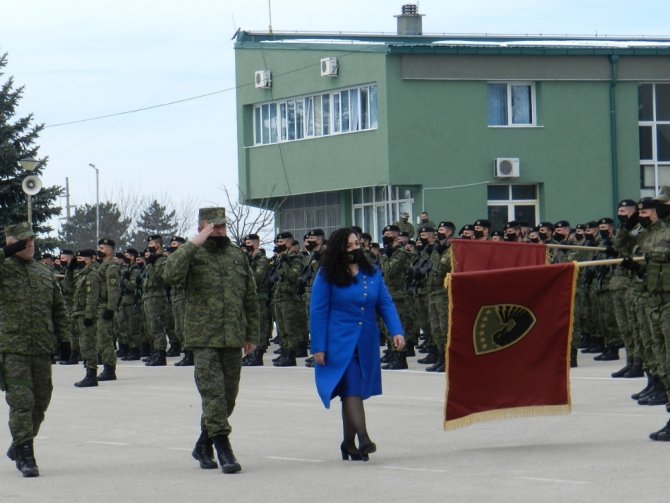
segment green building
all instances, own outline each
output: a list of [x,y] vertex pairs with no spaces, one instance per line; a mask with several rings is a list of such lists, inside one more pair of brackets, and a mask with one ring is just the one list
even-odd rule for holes
[[509,220],[539,221],[566,219],[574,224],[615,214],[619,199],[652,195],[670,181],[670,39],[637,39],[604,37],[430,36],[421,34],[421,18],[414,5],[405,5],[397,20],[397,35],[239,32],[235,41],[240,192],[247,204],[276,209],[276,226],[300,236],[307,230],[319,226],[328,232],[343,225],[358,225],[378,239],[382,228],[406,210],[415,223],[421,211],[429,211],[432,221],[451,220],[458,226],[488,217],[498,230]]

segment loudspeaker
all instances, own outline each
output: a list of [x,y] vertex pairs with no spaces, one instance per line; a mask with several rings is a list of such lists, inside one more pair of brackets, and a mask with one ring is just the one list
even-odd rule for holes
[[22,190],[27,194],[32,196],[32,195],[38,194],[42,187],[42,183],[40,177],[33,175],[25,177],[22,183]]

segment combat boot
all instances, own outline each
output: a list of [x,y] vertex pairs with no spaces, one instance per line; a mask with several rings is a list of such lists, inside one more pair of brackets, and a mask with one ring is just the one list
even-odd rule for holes
[[586,347],[587,348],[582,349],[582,353],[593,353],[591,354],[599,353],[597,354],[603,353],[605,349],[602,338],[592,338],[590,346]]
[[214,469],[219,467],[214,459],[213,441],[209,438],[205,432],[203,431],[198,439],[192,452],[193,458],[198,461],[201,469]]
[[640,391],[631,395],[631,399],[636,400],[637,400],[642,396],[647,394],[652,388],[654,384],[655,380],[655,379],[648,371],[644,371],[647,376],[647,383],[645,387]]
[[147,363],[153,360],[158,352],[158,350],[153,350],[146,356],[141,358],[142,361],[146,363]]
[[577,361],[578,352],[577,347],[573,346],[571,346],[570,353],[570,368],[574,368],[578,367],[578,359]]
[[80,356],[80,354],[78,350],[73,349],[70,353],[69,357],[67,360],[61,361],[58,363],[61,365],[74,365],[78,364]]
[[159,350],[154,352],[154,357],[147,362],[146,362],[145,366],[167,366],[166,357],[166,350]]
[[382,366],[382,369],[387,370],[396,370],[407,369],[408,367],[405,353],[402,351],[392,351],[390,359],[388,363]]
[[413,342],[407,342],[407,343],[404,350],[406,358],[407,357],[412,357],[416,356],[415,347],[415,343]]
[[285,354],[289,351],[283,348],[279,348],[279,350],[276,350],[275,353],[279,355],[271,360],[273,364],[279,361],[284,358]]
[[106,364],[103,364],[104,368],[102,372],[97,376],[97,381],[113,381],[117,379],[115,371],[115,366]]
[[661,381],[658,377],[654,377],[654,385],[650,391],[644,395],[640,395],[638,402],[639,405],[647,405],[651,406],[658,405],[663,405],[667,403],[667,395],[664,387]]
[[582,333],[580,339],[578,346],[577,345],[578,349],[585,349],[589,347],[592,343],[592,339],[591,334],[586,333]]
[[11,444],[7,451],[7,456],[11,461],[15,461],[16,459],[16,452],[15,448],[13,444]]
[[182,351],[181,346],[179,342],[176,342],[172,343],[169,349],[166,354],[167,357],[173,357],[180,356]]
[[39,471],[34,457],[33,442],[31,441],[15,446],[15,461],[17,469],[22,473],[23,477],[29,478],[30,477],[39,477]]
[[308,356],[308,346],[307,342],[300,342],[295,352],[296,354],[296,358],[304,358]]
[[630,370],[633,364],[633,358],[627,355],[626,364],[624,367],[617,371],[611,374],[611,377],[616,378],[620,378],[624,377],[626,373]]
[[85,377],[81,381],[74,383],[74,386],[82,388],[85,387],[94,387],[98,386],[98,379],[96,373],[96,369],[86,369],[86,373]]
[[443,350],[439,350],[438,353],[437,360],[432,366],[425,369],[428,372],[435,372],[439,373],[445,371],[445,365],[444,358],[445,360],[445,355]]
[[184,353],[184,357],[180,361],[175,363],[175,366],[193,366],[194,364],[193,352],[189,350],[185,350]]
[[151,351],[149,343],[142,343],[140,349],[140,355],[142,358],[149,357],[151,353]]
[[292,367],[297,365],[296,360],[296,350],[287,350],[284,357],[273,363],[274,366],[281,367]]
[[663,428],[657,431],[652,433],[649,435],[650,439],[657,441],[670,441],[670,419]]
[[212,438],[217,452],[218,459],[223,473],[235,473],[241,471],[241,467],[236,459],[231,446],[228,435],[223,435]]
[[138,348],[130,348],[127,355],[121,358],[122,361],[136,361],[140,360],[141,356],[140,355],[140,349]]
[[256,348],[253,352],[248,355],[248,360],[241,365],[245,366],[263,366],[263,355],[266,351],[264,349]]
[[594,360],[603,361],[610,361],[619,360],[619,348],[616,346],[606,346],[602,354],[594,358]]
[[631,368],[624,374],[623,378],[636,378],[644,376],[642,361],[640,358],[634,358]]
[[423,358],[417,360],[417,363],[424,364],[433,364],[437,362],[438,355],[438,351],[436,347],[431,345],[428,349],[427,355]]
[[129,345],[124,343],[119,343],[119,348],[116,352],[116,356],[120,358],[122,358],[128,355],[129,351]]

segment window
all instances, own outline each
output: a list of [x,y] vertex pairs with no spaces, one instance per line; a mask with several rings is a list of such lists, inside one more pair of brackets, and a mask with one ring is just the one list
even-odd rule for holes
[[487,89],[488,126],[535,126],[535,89],[533,84],[529,83],[488,83]]
[[488,193],[488,218],[492,225],[492,230],[502,230],[504,225],[508,222],[514,220],[527,222],[531,226],[535,226],[539,219],[539,210],[538,185],[490,185],[487,187]]
[[254,125],[253,134],[254,146],[336,134],[374,129],[378,127],[377,110],[377,85],[366,85],[357,88],[335,91],[330,93],[299,97],[266,104],[255,105],[253,116]]
[[670,182],[670,84],[642,84],[638,86],[640,176],[642,195],[654,195],[658,193],[661,186],[666,185]]
[[371,234],[376,241],[381,242],[382,228],[400,219],[400,212],[408,212],[411,216],[414,201],[413,196],[413,188],[405,186],[378,186],[361,188],[352,190],[352,212],[353,224],[361,227],[363,231]]

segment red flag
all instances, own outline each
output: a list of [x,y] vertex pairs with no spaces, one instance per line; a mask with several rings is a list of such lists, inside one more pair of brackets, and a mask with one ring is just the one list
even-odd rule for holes
[[449,276],[449,329],[446,366],[447,384],[445,414],[445,429],[454,429],[478,422],[514,417],[541,415],[565,414],[570,413],[569,354],[572,326],[572,309],[577,268],[574,263],[558,264],[453,274]]
[[546,264],[547,249],[545,244],[540,244],[483,240],[454,239],[451,243],[452,253],[452,271],[457,273],[484,270],[499,269]]

